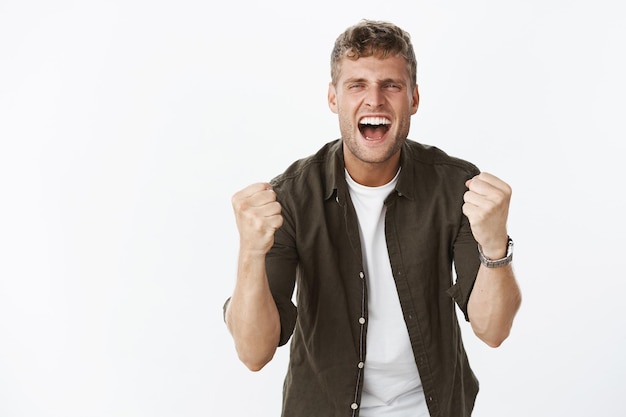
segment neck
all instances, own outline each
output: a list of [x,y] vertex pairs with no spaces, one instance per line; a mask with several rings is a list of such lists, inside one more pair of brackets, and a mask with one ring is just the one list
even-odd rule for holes
[[400,166],[400,151],[388,160],[380,163],[374,163],[364,162],[355,158],[351,158],[345,155],[345,167],[352,179],[359,184],[370,187],[376,187],[384,185],[390,182],[396,175]]

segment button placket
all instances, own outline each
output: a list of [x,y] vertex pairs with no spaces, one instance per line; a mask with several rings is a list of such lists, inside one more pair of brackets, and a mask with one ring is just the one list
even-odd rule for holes
[[361,303],[361,313],[358,322],[360,326],[359,351],[359,362],[357,363],[358,373],[358,377],[356,383],[354,400],[351,404],[352,414],[354,416],[359,407],[357,400],[359,395],[359,388],[361,381],[363,369],[365,365],[364,362],[365,329],[364,327],[366,323],[365,313],[366,305],[366,290],[365,273],[361,270],[359,273],[359,277],[361,281],[362,292]]

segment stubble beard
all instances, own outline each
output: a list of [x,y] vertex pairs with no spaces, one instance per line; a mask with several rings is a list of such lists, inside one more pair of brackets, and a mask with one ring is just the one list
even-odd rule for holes
[[[387,161],[400,151],[407,138],[409,129],[409,125],[405,123],[401,123],[395,135],[386,139],[387,144],[391,141],[393,142],[392,146],[388,147],[384,153],[380,154],[379,149],[372,152],[365,148],[358,145],[358,140],[354,135],[360,135],[359,129],[354,127],[353,123],[344,120],[340,129],[344,144],[353,155],[362,162],[374,164],[380,164]],[[393,134],[393,132],[388,133]]]

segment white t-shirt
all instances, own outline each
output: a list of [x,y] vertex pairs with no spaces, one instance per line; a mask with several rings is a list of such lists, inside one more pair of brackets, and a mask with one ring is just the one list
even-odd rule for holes
[[378,187],[366,187],[355,182],[346,171],[346,178],[351,196],[358,218],[364,263],[368,288],[368,309],[367,350],[364,371],[364,385],[360,407],[360,417],[428,417],[429,415],[419,375],[410,343],[408,332],[403,316],[396,287],[392,273],[385,237],[385,219],[386,207],[383,202],[395,188],[399,173],[388,184]]

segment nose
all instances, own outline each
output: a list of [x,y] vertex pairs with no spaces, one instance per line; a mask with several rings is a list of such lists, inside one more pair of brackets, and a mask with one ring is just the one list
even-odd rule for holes
[[365,98],[364,103],[367,107],[372,108],[377,108],[383,106],[383,97],[382,93],[379,88],[370,88],[367,92]]

